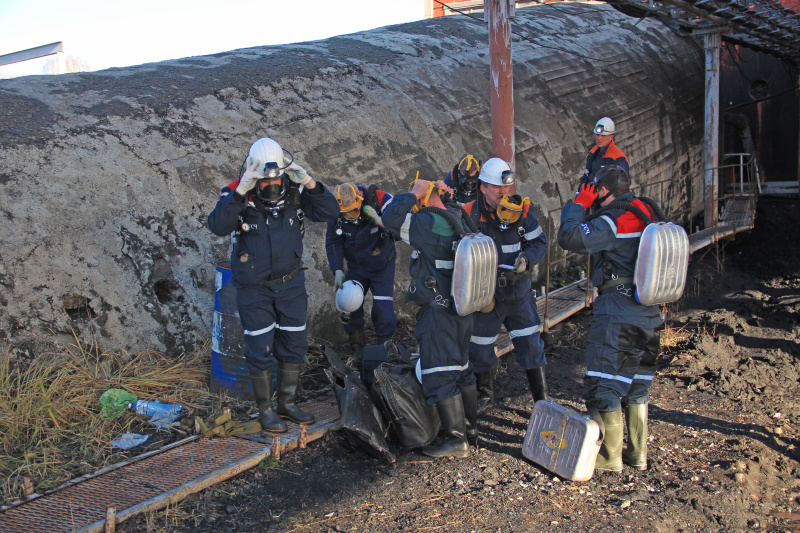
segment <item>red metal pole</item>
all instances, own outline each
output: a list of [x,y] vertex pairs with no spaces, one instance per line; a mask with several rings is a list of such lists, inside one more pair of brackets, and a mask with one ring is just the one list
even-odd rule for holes
[[488,6],[488,16],[490,63],[490,77],[492,128],[492,156],[501,158],[508,162],[511,168],[515,171],[515,147],[514,124],[513,91],[513,78],[511,48],[512,39],[510,19],[513,15],[513,0],[487,0]]

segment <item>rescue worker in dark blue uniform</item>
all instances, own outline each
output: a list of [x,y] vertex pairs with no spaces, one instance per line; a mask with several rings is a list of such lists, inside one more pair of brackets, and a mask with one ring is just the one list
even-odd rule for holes
[[439,188],[447,190],[442,179],[435,186],[431,181],[416,180],[409,193],[397,195],[384,209],[382,219],[385,226],[403,241],[414,247],[410,264],[410,284],[405,299],[420,305],[416,316],[415,339],[419,345],[422,387],[428,403],[435,405],[441,421],[444,438],[439,444],[424,447],[422,453],[434,457],[468,457],[470,444],[477,443],[477,390],[468,357],[468,349],[472,328],[472,316],[460,316],[455,310],[451,293],[452,277],[456,246],[461,234],[454,226],[467,227],[461,216],[463,211],[455,204],[445,209],[439,194]]
[[[271,138],[261,138],[251,146],[240,177],[222,189],[220,199],[208,218],[209,228],[218,236],[232,235],[231,272],[236,294],[238,311],[244,331],[245,346],[244,353],[259,411],[259,420],[264,430],[284,433],[288,428],[282,418],[309,425],[315,421],[313,414],[300,410],[295,401],[300,375],[300,367],[308,349],[306,325],[307,296],[302,264],[303,246],[303,217],[322,223],[334,219],[340,214],[336,199],[321,183],[317,182],[288,154],[288,160],[279,144]],[[278,359],[277,408],[272,410],[272,368]]]
[[[371,317],[379,345],[391,339],[396,327],[396,319],[393,302],[396,255],[394,239],[390,232],[383,227],[380,217],[384,205],[391,200],[392,195],[372,186],[368,188],[357,187],[350,182],[337,186],[336,195],[341,213],[337,219],[328,223],[326,237],[326,251],[329,264],[335,278],[335,285],[338,290],[346,280],[357,280],[366,292],[372,290],[373,300]],[[365,320],[363,305],[351,313],[341,313],[345,331],[348,335],[354,364],[360,362],[365,344]],[[347,266],[346,274],[344,264],[346,260]]]
[[481,161],[470,154],[463,154],[451,171],[447,173],[444,179],[444,183],[453,190],[456,201],[462,204],[472,201],[477,197],[478,181],[478,177],[481,167]]
[[498,250],[498,264],[511,268],[501,268],[496,285],[494,305],[473,314],[473,330],[469,348],[469,358],[476,376],[479,396],[477,413],[482,414],[493,401],[494,380],[498,363],[494,348],[503,324],[507,329],[516,353],[516,360],[525,371],[534,400],[547,399],[544,344],[540,337],[541,323],[529,276],[525,272],[529,267],[538,263],[547,254],[548,242],[528,198],[523,199],[516,195],[509,198],[508,194],[514,182],[514,175],[507,163],[499,158],[491,158],[482,166],[479,177],[480,193],[476,201],[467,203],[464,208],[477,222],[482,234],[492,237]]
[[[582,187],[575,201],[564,206],[557,241],[567,251],[591,254],[591,282],[600,292],[593,305],[593,318],[588,335],[586,359],[587,367],[584,381],[587,407],[589,412],[599,416],[605,427],[605,436],[595,469],[621,472],[624,462],[640,470],[647,469],[647,428],[649,391],[655,372],[655,366],[660,347],[660,329],[663,323],[659,305],[644,306],[638,303],[634,295],[633,277],[640,239],[646,224],[633,213],[613,206],[589,216],[590,207],[608,206],[613,201],[631,203],[642,210],[651,218],[656,219],[642,201],[630,191],[630,179],[626,170],[610,165],[597,173],[595,183]],[[623,432],[622,423],[624,407],[629,437],[626,451],[622,452]]]
[[596,145],[591,149],[587,157],[585,173],[580,177],[579,188],[586,184],[592,183],[597,172],[602,168],[613,165],[623,169],[627,173],[629,173],[629,165],[626,156],[617,146],[614,142],[615,131],[615,123],[608,117],[603,117],[597,123],[593,131],[595,138]]

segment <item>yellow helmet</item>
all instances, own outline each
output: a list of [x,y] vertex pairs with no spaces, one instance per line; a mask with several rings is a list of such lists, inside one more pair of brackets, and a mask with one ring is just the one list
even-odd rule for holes
[[350,183],[345,183],[337,186],[336,195],[341,212],[347,220],[355,220],[360,216],[363,199],[356,186]]

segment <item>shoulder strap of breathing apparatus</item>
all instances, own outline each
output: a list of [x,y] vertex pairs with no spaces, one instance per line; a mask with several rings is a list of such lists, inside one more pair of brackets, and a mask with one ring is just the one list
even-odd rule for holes
[[654,222],[666,221],[666,217],[661,209],[656,202],[651,199],[644,197],[639,197],[638,199],[646,206],[655,220],[649,216],[640,208],[629,201],[621,200],[615,200],[602,208],[587,216],[583,222],[587,222],[603,215],[614,209],[621,209],[632,213],[635,215],[647,225]]

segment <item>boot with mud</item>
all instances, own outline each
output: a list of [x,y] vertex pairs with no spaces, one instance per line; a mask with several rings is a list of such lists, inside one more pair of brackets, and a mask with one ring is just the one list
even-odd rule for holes
[[526,374],[532,394],[533,398],[535,402],[548,399],[548,390],[546,378],[545,368],[544,366],[538,368],[526,370]]
[[313,414],[301,410],[296,404],[296,393],[299,385],[300,371],[300,364],[291,364],[285,363],[278,361],[278,368],[277,415],[282,418],[288,419],[298,424],[313,424],[316,420]]
[[465,416],[466,432],[466,437],[470,446],[477,447],[478,437],[477,415],[478,401],[478,392],[476,384],[467,386],[459,387],[461,393]]
[[259,413],[258,419],[263,429],[270,432],[277,433],[282,433],[288,431],[288,426],[279,417],[273,409],[272,396],[272,367],[262,371],[250,371],[250,377]]
[[493,397],[494,383],[497,372],[497,367],[496,367],[486,372],[476,373],[478,397],[477,410],[477,416],[482,416],[491,405],[492,407],[494,401]]
[[363,356],[363,350],[366,344],[364,333],[364,327],[362,327],[349,333],[349,343],[352,354],[347,361],[347,366],[354,369],[359,369],[361,365],[361,361]]
[[601,411],[599,414],[604,426],[604,438],[595,463],[595,470],[601,471],[618,472],[623,471],[622,456],[623,430],[622,423],[622,409],[615,410],[617,411],[605,412]]
[[628,465],[637,470],[647,470],[647,464],[648,414],[648,404],[630,404],[625,406],[625,411],[626,423],[628,431],[628,441],[626,449],[623,455],[623,462]]
[[464,407],[461,394],[459,393],[453,396],[441,400],[435,404],[438,412],[445,438],[437,445],[423,447],[422,454],[436,458],[452,457],[457,458],[464,458],[469,456],[469,444],[466,437],[466,425]]

